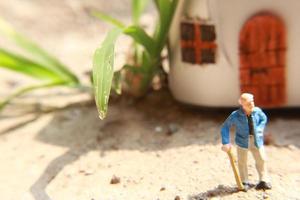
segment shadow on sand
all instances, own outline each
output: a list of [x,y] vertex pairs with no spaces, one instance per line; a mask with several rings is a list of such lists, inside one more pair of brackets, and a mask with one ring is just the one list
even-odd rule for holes
[[[99,156],[105,156],[106,151],[116,150],[120,149],[146,151],[156,151],[183,146],[193,145],[191,144],[201,145],[210,143],[215,144],[219,143],[218,125],[225,117],[225,112],[220,112],[217,110],[196,110],[192,107],[187,107],[176,102],[170,97],[169,93],[156,94],[152,93],[145,99],[136,101],[126,98],[122,98],[111,102],[107,119],[100,121],[95,106],[75,107],[59,112],[55,112],[52,121],[38,133],[36,139],[45,143],[69,148],[67,152],[51,161],[37,181],[31,186],[30,191],[36,200],[47,200],[51,199],[45,190],[47,186],[60,172],[64,167],[74,162],[91,151],[95,150],[99,151]],[[185,129],[186,138],[182,140],[173,139],[181,134],[183,129]],[[208,129],[213,133],[203,139],[203,135]]]
[[[112,99],[107,119],[101,121],[98,117],[97,111],[94,105],[85,106],[71,107],[65,110],[54,112],[52,120],[37,134],[36,139],[44,143],[68,148],[67,152],[51,161],[36,182],[31,186],[30,191],[36,200],[47,200],[51,199],[46,192],[46,187],[62,170],[66,166],[74,162],[91,151],[95,150],[99,151],[99,156],[104,156],[106,151],[122,149],[130,150],[149,151],[156,151],[192,145],[220,144],[219,128],[221,124],[234,108],[220,109],[222,108],[197,108],[180,104],[174,101],[170,94],[165,91],[155,93],[150,93],[146,98],[136,101],[126,97],[116,99]],[[225,196],[237,192],[236,188],[232,188],[220,185],[218,187],[195,196],[191,196],[190,200],[196,200],[208,198],[216,196]],[[296,122],[293,128],[298,130],[299,112],[293,111],[292,117],[288,119]],[[288,112],[271,112],[272,118],[279,119],[283,116],[289,116]],[[291,135],[291,143],[299,148],[300,138],[295,136]],[[275,125],[273,134],[276,135],[277,128]],[[277,135],[282,135],[281,131]]]
[[214,197],[222,197],[236,193],[240,192],[237,187],[231,187],[222,185],[218,185],[216,188],[207,191],[193,196],[189,196],[188,199],[191,200],[207,200]]

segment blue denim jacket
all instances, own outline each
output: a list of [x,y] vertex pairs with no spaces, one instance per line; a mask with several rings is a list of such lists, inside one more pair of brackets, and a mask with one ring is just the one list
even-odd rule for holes
[[[247,117],[242,108],[241,107],[240,109],[233,111],[227,119],[226,119],[221,128],[222,144],[229,144],[230,142],[230,128],[235,125],[235,132],[236,130],[235,139],[235,143],[239,146],[243,148],[248,148],[249,132],[248,120]],[[255,107],[251,115],[252,116],[254,131],[254,138],[255,144],[257,148],[261,147],[263,144],[263,133],[265,126],[267,122],[267,118],[263,111],[259,108]]]

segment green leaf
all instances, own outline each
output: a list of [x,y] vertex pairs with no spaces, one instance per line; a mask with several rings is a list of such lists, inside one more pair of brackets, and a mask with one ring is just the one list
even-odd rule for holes
[[132,0],[132,16],[133,24],[138,25],[139,23],[140,17],[142,14],[142,13],[149,2],[149,0]]
[[93,62],[93,81],[94,85],[95,99],[99,114],[100,119],[104,119],[106,116],[108,104],[109,97],[112,84],[113,75],[114,55],[114,48],[116,40],[119,35],[122,31],[122,30],[118,28],[113,28],[107,35],[100,48],[97,49],[94,55]]
[[92,11],[91,14],[92,15],[95,17],[97,17],[97,18],[109,23],[121,29],[125,28],[125,25],[120,21],[111,17],[111,16],[105,14],[99,11]]
[[116,72],[115,72],[113,76],[112,88],[113,88],[115,92],[119,95],[121,95],[122,91],[122,77],[121,70],[120,70]]
[[156,0],[156,4],[159,12],[160,17],[159,20],[160,18],[160,23],[163,25],[167,23],[168,22],[170,17],[171,9],[173,2],[177,1],[175,0]]
[[41,65],[21,56],[12,53],[0,48],[0,67],[6,68],[35,78],[43,80],[56,80],[61,79],[57,74],[48,69]]
[[142,45],[146,50],[149,54],[153,54],[153,53],[155,49],[155,45],[154,41],[141,27],[137,26],[130,26],[126,28],[123,31],[125,34],[131,36],[134,40],[136,42]]
[[159,12],[159,23],[156,28],[155,36],[154,37],[155,42],[158,44],[156,48],[157,48],[155,52],[160,54],[161,51],[165,45],[169,30],[178,2],[178,0],[155,0],[155,2]]
[[33,59],[34,62],[39,63],[43,66],[54,72],[58,75],[63,79],[71,83],[78,83],[79,81],[75,75],[71,72],[61,63],[57,59],[50,55],[43,49],[29,39],[18,33],[7,23],[2,19],[0,17],[0,32],[1,32],[7,37],[12,40],[18,45],[32,55]]

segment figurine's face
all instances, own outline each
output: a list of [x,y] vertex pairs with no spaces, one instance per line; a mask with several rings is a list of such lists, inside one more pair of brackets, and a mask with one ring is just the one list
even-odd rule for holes
[[243,101],[242,104],[243,109],[248,113],[251,113],[253,110],[255,106],[255,105],[253,100],[249,101]]

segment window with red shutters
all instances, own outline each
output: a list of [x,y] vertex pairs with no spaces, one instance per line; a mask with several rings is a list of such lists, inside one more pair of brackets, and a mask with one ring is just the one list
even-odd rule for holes
[[215,63],[216,57],[216,48],[217,46],[215,42],[216,38],[215,28],[214,25],[206,24],[202,24],[199,22],[182,22],[180,27],[181,39],[181,49],[182,61],[194,64],[204,64]]

